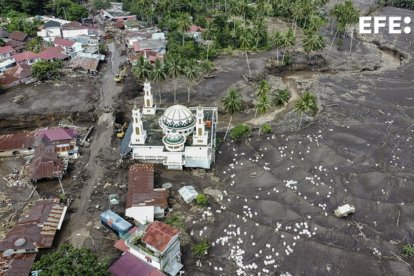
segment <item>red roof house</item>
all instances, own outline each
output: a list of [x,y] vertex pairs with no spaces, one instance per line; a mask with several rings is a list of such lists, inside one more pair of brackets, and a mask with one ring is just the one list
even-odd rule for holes
[[179,230],[169,225],[159,221],[155,221],[149,225],[146,232],[142,238],[142,242],[146,243],[160,252],[164,252],[167,248],[171,241],[177,237],[179,233]]
[[1,83],[4,88],[8,88],[21,84],[30,83],[35,79],[32,77],[32,73],[31,66],[25,63],[18,63],[17,65],[11,68],[6,70],[2,76],[0,76],[0,85]]
[[68,58],[69,56],[65,54],[64,55],[64,50],[61,46],[57,46],[55,47],[51,47],[47,48],[41,52],[39,53],[39,57],[43,60],[63,60]]
[[0,138],[0,152],[10,151],[27,150],[31,150],[35,145],[35,134],[32,132],[27,133],[23,132],[22,133],[12,134],[1,135]]
[[0,47],[0,61],[2,61],[8,59],[16,52],[15,49],[10,46],[2,46],[4,47]]
[[34,53],[30,51],[26,51],[24,52],[12,55],[12,57],[17,63],[24,62],[25,62],[30,65],[37,61],[39,58],[39,54]]
[[54,45],[56,46],[69,47],[73,46],[75,43],[76,42],[72,41],[62,38],[56,37],[54,41]]
[[14,31],[11,33],[10,34],[8,38],[14,40],[23,42],[27,39],[28,35],[26,33],[19,31]]
[[165,274],[149,264],[131,254],[127,252],[123,255],[109,268],[109,272],[114,276],[138,276],[136,275],[143,276],[165,276]]
[[189,32],[201,32],[205,30],[205,29],[199,26],[195,25],[191,25],[190,28]]

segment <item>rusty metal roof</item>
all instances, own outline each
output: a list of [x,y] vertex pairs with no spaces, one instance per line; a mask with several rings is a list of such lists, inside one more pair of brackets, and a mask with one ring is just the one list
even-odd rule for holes
[[36,254],[16,254],[9,257],[5,257],[0,254],[0,276],[9,276],[24,275],[28,275],[30,272],[36,257]]
[[78,55],[76,56],[70,60],[69,65],[70,68],[75,69],[81,68],[81,69],[92,72],[97,72],[97,68],[99,63],[99,59],[90,57],[86,57]]
[[15,134],[0,135],[0,151],[4,151],[15,150],[31,148],[34,146],[35,142],[35,133],[33,132],[24,132]]
[[153,221],[148,227],[144,235],[141,240],[145,243],[155,248],[160,252],[165,252],[167,246],[174,237],[180,233],[179,230],[169,225],[159,221]]
[[[66,210],[65,206],[59,204],[59,199],[50,199],[48,200],[41,200],[34,203],[33,207],[29,210],[27,214],[22,216],[22,217],[13,228],[9,230],[4,239],[0,241],[0,252],[3,252],[9,249],[18,250],[33,250],[39,248],[50,248],[52,245],[56,231],[59,226],[59,223]],[[15,244],[18,239],[24,240],[24,244]]]
[[146,276],[164,276],[166,275],[151,265],[135,256],[127,252],[122,256],[109,268],[109,272],[114,276],[131,276],[135,275]]
[[14,31],[11,33],[10,34],[8,38],[13,40],[20,41],[24,41],[28,36],[29,35],[25,33],[20,31]]
[[46,152],[42,150],[36,150],[35,155],[30,165],[29,170],[29,175],[30,179],[35,180],[35,181],[43,178],[60,177],[64,174],[64,165],[63,160],[58,157],[57,153],[53,152]]
[[130,166],[129,173],[128,184],[127,201],[126,208],[130,208],[134,206],[160,206],[163,208],[168,208],[168,195],[166,189],[154,189],[154,168],[153,164],[135,164]]

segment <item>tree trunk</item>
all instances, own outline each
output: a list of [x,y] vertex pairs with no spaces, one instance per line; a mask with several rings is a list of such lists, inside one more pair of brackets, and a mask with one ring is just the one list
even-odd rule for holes
[[185,33],[183,31],[182,42],[182,46],[184,46],[184,37]]
[[190,103],[190,99],[191,87],[191,83],[188,88],[188,105]]
[[161,100],[162,102],[161,95],[161,88],[159,80],[158,82],[159,96],[159,101],[160,99],[159,103],[161,107]]
[[337,29],[332,41],[327,54],[326,59],[328,59],[329,55],[330,52],[334,42],[338,33],[338,29]]
[[279,48],[277,47],[276,51],[277,49],[277,61],[279,64]]
[[352,46],[354,31],[354,26],[352,26],[351,33],[350,49],[350,54],[352,51]]
[[247,64],[249,73],[249,77],[251,77],[251,71],[248,58],[247,51],[246,49],[245,53]]
[[175,106],[176,102],[176,79],[173,80],[174,90],[174,103],[173,103]]
[[233,115],[232,117],[231,115],[229,123],[227,127],[223,141],[223,143],[226,139],[226,137],[228,133],[232,120]]

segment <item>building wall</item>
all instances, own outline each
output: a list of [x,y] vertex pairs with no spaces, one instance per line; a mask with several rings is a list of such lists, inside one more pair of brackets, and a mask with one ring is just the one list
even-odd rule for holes
[[38,32],[37,31],[37,35],[42,37],[45,41],[52,42],[53,42],[56,37],[61,37],[61,31],[60,27],[56,27],[54,28],[50,28],[44,29]]
[[88,35],[88,30],[86,27],[85,29],[69,30],[62,30],[63,38],[68,38],[75,37],[81,35]]
[[152,206],[138,206],[134,207],[131,207],[126,209],[125,215],[132,218],[142,224],[146,224],[148,222],[153,222],[154,220],[154,207]]
[[146,255],[145,255],[131,247],[129,247],[129,249],[130,253],[142,260],[146,262],[152,266],[160,270],[161,270],[161,263],[153,259],[147,258]]

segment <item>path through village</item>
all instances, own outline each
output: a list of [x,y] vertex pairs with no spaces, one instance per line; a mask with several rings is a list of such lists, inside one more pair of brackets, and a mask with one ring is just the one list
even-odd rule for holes
[[118,73],[120,60],[120,54],[114,42],[108,43],[109,55],[107,65],[103,75],[95,86],[95,89],[99,89],[99,109],[103,111],[111,111],[109,112],[102,112],[93,134],[89,150],[89,158],[85,166],[86,173],[89,177],[86,180],[82,191],[80,200],[76,200],[72,203],[77,207],[77,212],[71,216],[67,226],[63,235],[64,239],[68,239],[76,247],[82,247],[83,243],[87,240],[94,242],[93,238],[89,238],[90,232],[90,227],[94,227],[88,214],[88,209],[90,204],[90,200],[94,187],[102,179],[104,171],[100,163],[100,154],[103,149],[110,146],[111,139],[114,132],[113,125],[113,112],[114,99],[119,93],[122,87],[115,85],[114,76]]

